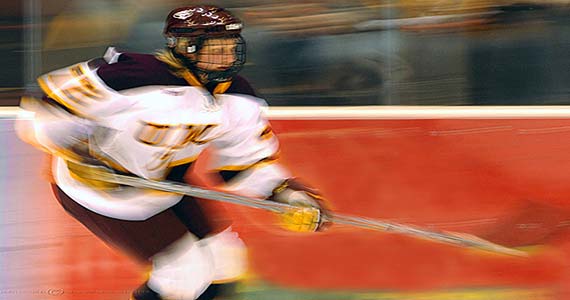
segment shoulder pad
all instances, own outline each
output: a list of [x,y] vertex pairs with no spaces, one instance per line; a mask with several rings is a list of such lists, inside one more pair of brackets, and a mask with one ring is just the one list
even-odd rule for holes
[[111,99],[117,97],[118,93],[106,86],[97,75],[95,71],[91,69],[88,62],[83,62],[42,75],[38,78],[38,82],[41,88],[46,95],[67,108],[72,112],[83,117],[89,117],[89,112],[97,110],[103,106]]
[[127,52],[123,53],[114,53],[111,51],[107,57],[109,60],[104,64],[100,65],[96,72],[98,77],[107,86],[118,92],[129,89],[143,86],[156,85],[167,85],[188,86],[188,83],[182,78],[175,76],[171,71],[168,65],[159,60],[153,55]]

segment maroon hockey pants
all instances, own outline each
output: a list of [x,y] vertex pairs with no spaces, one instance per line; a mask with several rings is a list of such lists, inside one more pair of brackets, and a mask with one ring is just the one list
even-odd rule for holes
[[67,212],[80,222],[94,234],[109,245],[120,250],[141,262],[147,262],[152,256],[161,251],[188,232],[192,233],[200,239],[213,231],[198,200],[186,196],[180,202],[166,210],[144,221],[128,221],[107,217],[88,210],[76,202],[67,195],[56,185],[51,185],[58,201]]

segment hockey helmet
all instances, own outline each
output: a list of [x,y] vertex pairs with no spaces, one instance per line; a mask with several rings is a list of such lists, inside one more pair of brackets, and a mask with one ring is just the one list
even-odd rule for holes
[[163,32],[167,40],[167,45],[176,57],[182,61],[185,65],[207,82],[212,81],[218,82],[229,81],[242,68],[245,61],[245,42],[240,34],[243,24],[239,19],[223,8],[209,5],[181,7],[171,11],[167,17],[165,27]]

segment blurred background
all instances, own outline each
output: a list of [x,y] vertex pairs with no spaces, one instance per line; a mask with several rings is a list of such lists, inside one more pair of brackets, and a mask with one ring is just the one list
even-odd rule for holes
[[[541,119],[428,119],[272,120],[273,129],[280,135],[284,164],[322,190],[341,212],[475,234],[504,245],[523,248],[532,255],[528,260],[504,257],[393,235],[339,227],[317,237],[292,235],[276,230],[273,217],[238,211],[235,226],[255,254],[251,259],[253,273],[241,290],[239,300],[373,300],[384,299],[445,300],[449,299],[504,300],[570,300],[570,172],[570,118],[557,116]],[[248,62],[243,72],[269,104],[277,106],[380,105],[570,105],[570,0],[432,0],[290,1],[230,0],[226,1],[130,0],[13,0],[0,3],[0,106],[17,105],[21,96],[39,90],[34,79],[42,73],[102,55],[110,45],[124,51],[151,53],[165,46],[162,31],[164,17],[173,7],[200,3],[221,5],[239,15],[246,24],[244,35],[248,43]],[[127,299],[131,290],[144,280],[145,267],[136,265],[101,243],[62,210],[51,195],[47,172],[48,160],[37,150],[17,139],[9,107],[0,111],[0,138],[5,142],[0,155],[0,299],[34,300],[41,299],[106,300]]]
[[[242,74],[249,78],[260,94],[272,105],[557,105],[570,103],[570,0],[347,0],[341,1],[319,0],[297,1],[229,0],[225,1],[194,1],[190,3],[216,4],[228,8],[243,19],[246,25],[244,35],[248,43],[248,62]],[[165,46],[162,33],[163,20],[170,9],[191,2],[174,0],[155,1],[149,0],[19,0],[2,2],[0,32],[2,43],[0,49],[0,105],[17,105],[19,96],[37,89],[35,79],[39,74],[74,63],[103,55],[109,45],[125,51],[150,53]]]

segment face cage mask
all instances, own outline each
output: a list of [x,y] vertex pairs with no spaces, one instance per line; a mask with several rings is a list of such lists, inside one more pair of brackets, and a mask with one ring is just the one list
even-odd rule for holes
[[[229,36],[210,38],[196,38],[192,39],[183,37],[176,38],[175,41],[171,39],[168,41],[174,56],[181,60],[191,71],[197,75],[202,83],[215,82],[223,82],[230,81],[242,68],[245,62],[246,56],[246,47],[245,40],[239,35]],[[197,58],[192,59],[181,53],[196,54]]]

